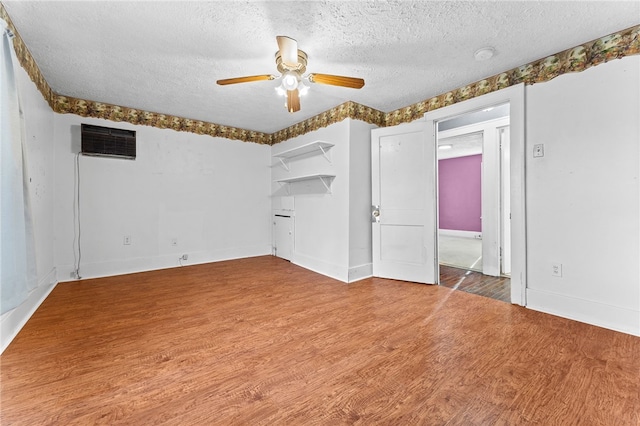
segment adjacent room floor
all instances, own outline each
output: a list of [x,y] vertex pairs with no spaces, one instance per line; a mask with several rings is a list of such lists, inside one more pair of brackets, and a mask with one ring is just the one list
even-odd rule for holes
[[319,275],[274,256],[245,259],[59,284],[0,358],[0,424],[111,424],[171,424],[190,425],[213,424],[510,424],[637,424],[640,411],[640,338],[438,286],[372,278],[347,284]]
[[510,303],[510,277],[495,277],[482,274],[482,239],[445,235],[439,233],[440,284],[450,288]]
[[439,251],[439,262],[444,265],[482,272],[482,239],[445,235],[440,233],[438,237]]
[[477,295],[486,297],[505,302],[510,302],[510,277],[492,277],[475,271],[464,269],[451,267],[444,265],[440,265],[440,284],[451,289],[458,290]]

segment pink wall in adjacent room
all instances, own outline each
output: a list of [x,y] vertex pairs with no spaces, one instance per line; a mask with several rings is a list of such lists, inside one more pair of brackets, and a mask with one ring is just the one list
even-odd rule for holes
[[460,230],[482,232],[481,217],[481,174],[482,154],[469,156],[439,160],[438,164],[439,192],[439,225],[440,229]]

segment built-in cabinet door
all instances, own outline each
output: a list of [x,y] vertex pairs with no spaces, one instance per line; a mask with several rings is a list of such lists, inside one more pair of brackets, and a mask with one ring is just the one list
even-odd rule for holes
[[417,122],[372,130],[372,202],[373,276],[424,283],[436,283],[435,222],[435,137],[433,120],[429,122]]
[[278,257],[291,261],[293,252],[294,230],[294,224],[293,217],[285,215],[274,215],[274,254]]

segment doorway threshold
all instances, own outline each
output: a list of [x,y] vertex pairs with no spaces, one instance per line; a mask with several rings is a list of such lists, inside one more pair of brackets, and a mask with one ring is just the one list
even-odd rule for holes
[[468,269],[449,266],[440,263],[440,285],[449,288],[505,302],[510,303],[510,285],[511,281],[509,277],[496,277],[484,275],[482,273]]

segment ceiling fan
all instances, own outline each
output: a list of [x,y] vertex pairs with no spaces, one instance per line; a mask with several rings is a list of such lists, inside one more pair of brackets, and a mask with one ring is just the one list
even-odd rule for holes
[[[300,110],[300,97],[306,93],[309,88],[304,82],[323,84],[359,89],[365,85],[364,79],[327,74],[311,73],[305,76],[308,56],[304,51],[298,49],[297,40],[284,36],[276,36],[279,49],[276,53],[276,61],[277,69],[281,74],[281,85],[276,88],[277,92],[286,97],[286,108],[291,114]],[[217,85],[225,85],[275,79],[280,77],[268,74],[217,80]]]

